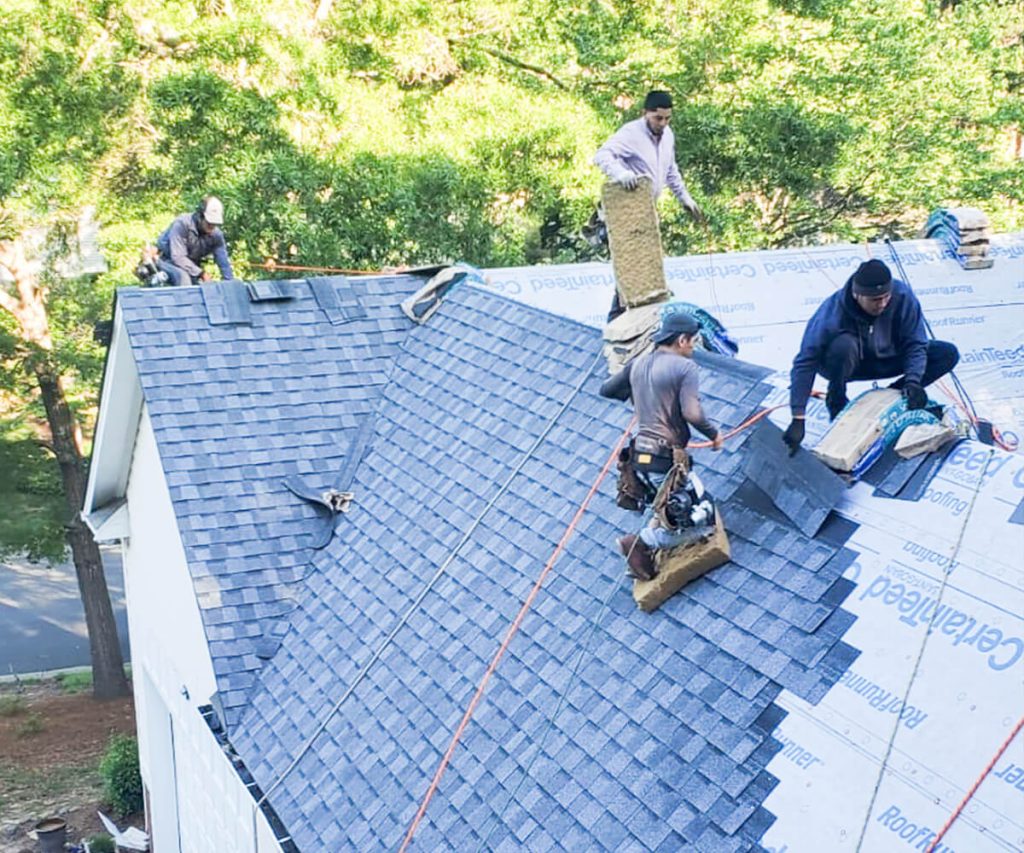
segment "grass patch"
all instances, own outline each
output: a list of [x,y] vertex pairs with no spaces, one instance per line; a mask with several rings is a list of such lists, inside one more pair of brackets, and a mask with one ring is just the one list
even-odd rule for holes
[[19,738],[24,738],[31,737],[42,732],[46,727],[40,715],[35,712],[30,712],[18,725],[15,730],[16,734]]
[[62,691],[69,694],[74,694],[86,692],[91,690],[93,686],[93,677],[91,669],[81,671],[61,673],[55,677]]
[[0,554],[25,554],[31,559],[58,562],[64,558],[66,549],[63,525],[65,514],[64,500],[56,462],[36,442],[29,427],[20,419],[0,416],[0,470],[5,474],[0,480],[0,504],[5,510],[0,516]]
[[73,799],[75,795],[85,793],[92,797],[99,798],[102,785],[95,762],[38,769],[30,769],[0,761],[0,822],[23,817],[27,814],[43,814],[56,804]]
[[18,695],[0,695],[0,717],[14,717],[26,713],[27,709],[27,705],[23,697]]

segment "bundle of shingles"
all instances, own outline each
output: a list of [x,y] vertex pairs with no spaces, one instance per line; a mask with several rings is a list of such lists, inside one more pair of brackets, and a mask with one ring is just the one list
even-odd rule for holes
[[612,263],[620,305],[626,310],[607,326],[604,333],[606,355],[610,373],[615,373],[629,361],[651,347],[651,337],[660,322],[662,305],[672,297],[664,276],[663,252],[657,215],[648,178],[641,178],[639,188],[630,192],[612,181],[605,184],[602,198],[608,230]]
[[640,177],[640,188],[631,192],[611,181],[603,188],[603,201],[618,299],[623,312],[608,323],[604,331],[605,351],[610,374],[617,373],[626,363],[653,347],[652,338],[665,315],[674,312],[683,312],[692,315],[700,325],[702,346],[709,351],[731,356],[737,355],[738,347],[719,320],[694,304],[672,300],[672,294],[666,283],[661,237],[649,179]]
[[955,208],[939,208],[931,214],[924,228],[924,237],[939,240],[952,255],[957,259],[963,268],[968,270],[990,268],[994,261],[988,257],[990,234],[990,221],[984,212],[975,208],[963,207]]

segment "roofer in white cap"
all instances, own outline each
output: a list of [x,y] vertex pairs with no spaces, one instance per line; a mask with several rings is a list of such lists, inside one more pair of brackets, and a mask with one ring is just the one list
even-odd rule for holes
[[200,266],[206,258],[212,256],[224,280],[228,280],[234,277],[227,250],[226,242],[220,227],[224,220],[224,210],[222,202],[216,196],[207,196],[195,211],[178,216],[156,241],[159,254],[156,262],[159,269],[167,274],[170,286],[182,286],[211,280],[211,275]]

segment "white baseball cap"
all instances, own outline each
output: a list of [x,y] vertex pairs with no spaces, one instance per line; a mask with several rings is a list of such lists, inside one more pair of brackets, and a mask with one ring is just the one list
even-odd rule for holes
[[223,204],[216,196],[210,196],[205,200],[203,208],[203,218],[209,223],[213,225],[222,225],[224,220]]

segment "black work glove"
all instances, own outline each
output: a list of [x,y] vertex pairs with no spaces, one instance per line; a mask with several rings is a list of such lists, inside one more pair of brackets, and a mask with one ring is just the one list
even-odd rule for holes
[[792,457],[800,446],[805,436],[805,422],[803,418],[794,418],[785,432],[783,436],[783,441],[789,448],[789,456]]
[[849,401],[845,392],[845,387],[839,388],[834,388],[831,384],[826,395],[826,405],[829,415],[830,421],[834,421],[840,412],[848,405]]
[[904,393],[907,403],[907,410],[919,410],[925,408],[928,403],[928,397],[921,385],[913,382],[907,382],[904,387]]

